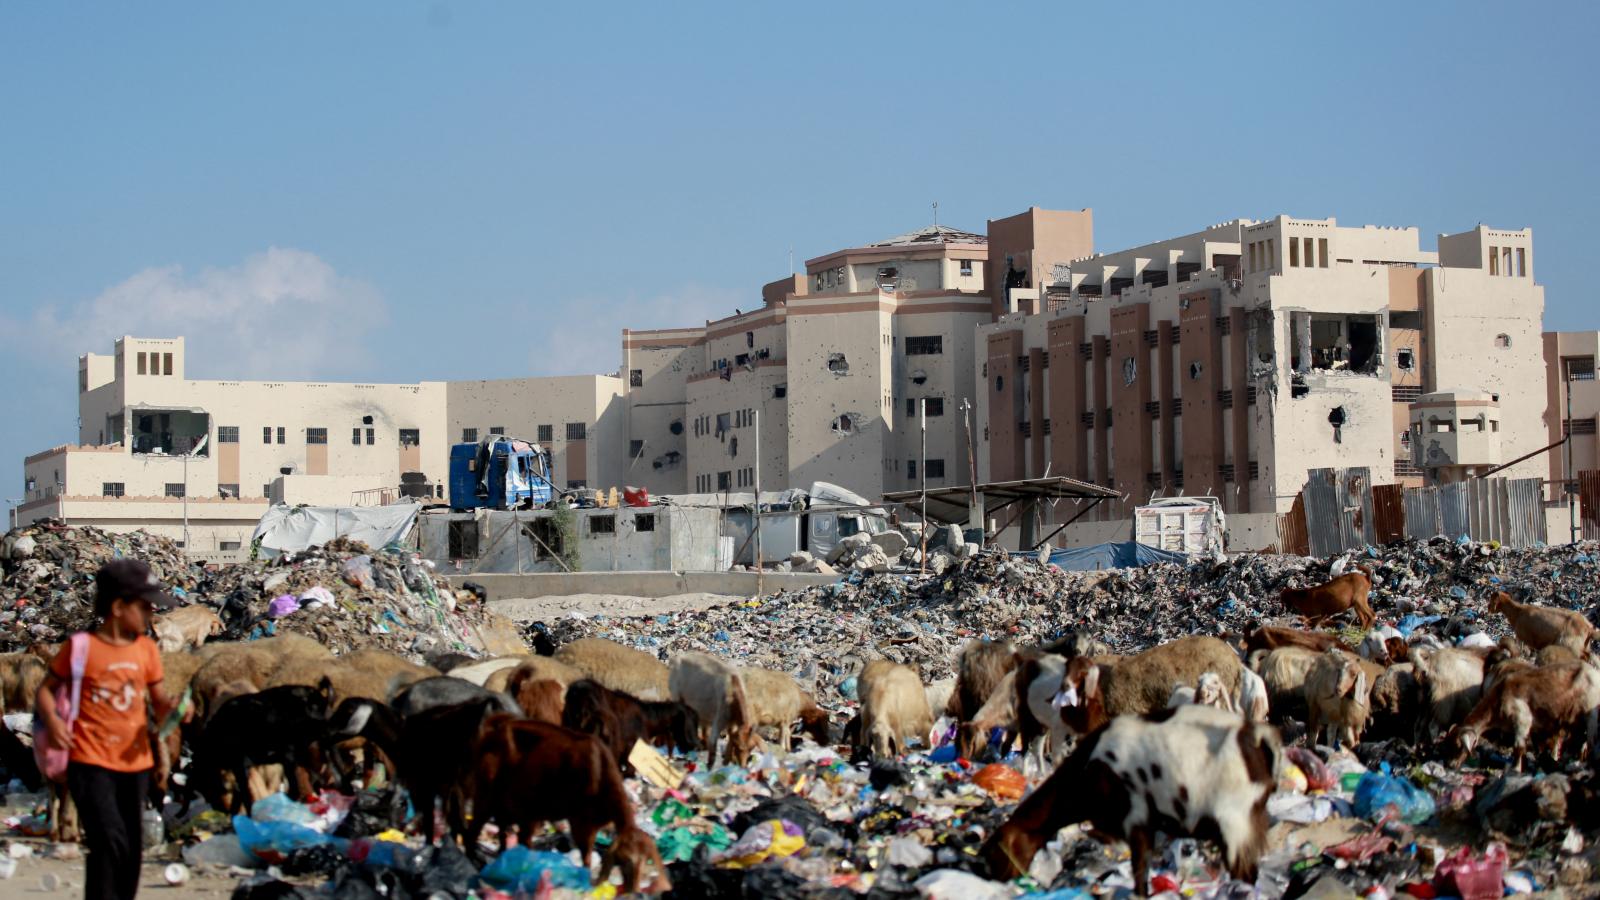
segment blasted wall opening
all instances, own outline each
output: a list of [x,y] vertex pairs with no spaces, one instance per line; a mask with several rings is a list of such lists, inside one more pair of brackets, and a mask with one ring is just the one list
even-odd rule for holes
[[1378,315],[1334,315],[1298,313],[1293,316],[1292,367],[1296,372],[1323,371],[1343,371],[1369,375],[1377,374],[1382,358],[1382,330]]
[[[134,410],[131,415],[133,453],[141,454],[164,455],[181,455],[191,453],[210,432],[210,415],[204,412],[191,410],[142,410]],[[202,457],[209,456],[209,442],[197,454]]]

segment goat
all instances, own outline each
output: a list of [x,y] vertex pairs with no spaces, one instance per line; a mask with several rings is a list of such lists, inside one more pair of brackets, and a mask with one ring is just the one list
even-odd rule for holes
[[1503,613],[1518,639],[1535,652],[1552,645],[1560,645],[1582,657],[1595,629],[1582,613],[1572,610],[1516,602],[1507,592],[1497,591],[1490,598],[1489,613]]
[[1316,627],[1333,617],[1353,608],[1361,628],[1369,630],[1377,620],[1368,602],[1372,582],[1368,572],[1363,570],[1342,575],[1321,585],[1307,588],[1284,588],[1280,594],[1280,599],[1286,610],[1301,616],[1310,627]]
[[1415,674],[1415,664],[1407,662],[1392,664],[1372,682],[1370,693],[1371,731],[1382,737],[1398,737],[1414,742],[1421,730],[1422,691]]
[[492,692],[470,682],[447,675],[423,679],[408,686],[393,696],[391,704],[397,714],[406,718],[431,708],[451,706],[483,700],[492,704],[496,711],[514,714],[522,712],[514,699],[504,694]]
[[[718,741],[725,733],[728,738],[728,756],[735,764],[744,765],[754,747],[753,719],[739,671],[724,661],[705,653],[689,652],[681,655],[674,661],[669,678],[670,698],[685,704],[699,715],[702,737],[714,768],[725,759]],[[575,642],[560,649],[564,650],[582,642]]]
[[1445,732],[1471,712],[1481,697],[1485,672],[1484,659],[1475,653],[1452,648],[1430,649],[1418,647],[1412,649],[1410,657],[1414,667],[1414,676],[1423,693],[1425,716],[1420,724],[1423,730],[1421,736],[1432,739]]
[[163,652],[173,653],[197,648],[206,643],[209,638],[220,636],[224,631],[224,625],[220,617],[209,608],[199,605],[189,605],[155,616],[152,625],[158,646]]
[[1188,636],[1150,649],[1112,664],[1101,664],[1083,656],[1069,661],[1056,702],[1062,719],[1075,735],[1092,733],[1111,718],[1124,714],[1142,714],[1165,708],[1175,685],[1193,683],[1203,674],[1214,671],[1221,680],[1223,689],[1230,696],[1238,690],[1242,666],[1235,652],[1221,640],[1206,636]]
[[[318,749],[325,732],[328,710],[326,693],[303,685],[276,687],[226,700],[209,716],[196,741],[190,771],[193,788],[215,808],[237,813],[246,806],[244,794],[251,768],[271,764],[282,764],[285,774],[297,779],[297,791],[301,796],[311,793],[308,771],[317,768]],[[224,773],[233,775],[233,789],[228,790],[223,780]]]
[[1002,731],[1001,746],[1009,746],[1011,737],[1017,733],[1019,721],[1019,697],[1016,685],[1017,672],[1014,668],[1000,682],[993,693],[968,721],[961,723],[957,729],[957,746],[959,754],[968,759],[981,759],[990,743],[990,734],[998,728]]
[[435,808],[442,799],[446,836],[455,837],[467,833],[466,805],[473,767],[475,745],[480,728],[491,714],[503,714],[496,702],[496,696],[486,693],[464,703],[430,706],[403,717],[397,763],[401,782],[406,787],[418,814],[420,827],[426,843],[432,844],[436,838]]
[[564,727],[594,735],[606,743],[627,775],[634,771],[628,756],[639,739],[658,746],[675,747],[685,752],[697,751],[701,745],[701,722],[697,713],[684,703],[676,701],[642,701],[621,692],[611,690],[593,680],[581,679],[567,688],[561,723]]
[[776,728],[780,747],[786,753],[791,750],[793,723],[798,720],[803,722],[806,731],[818,745],[827,745],[829,719],[793,677],[787,674],[757,667],[745,667],[740,669],[755,727],[770,726]]
[[1308,709],[1308,741],[1314,745],[1325,730],[1334,742],[1343,740],[1348,748],[1358,744],[1370,713],[1370,681],[1358,658],[1336,649],[1331,649],[1320,655],[1306,676],[1305,692]]
[[474,751],[477,763],[473,779],[473,819],[466,837],[466,846],[475,848],[483,825],[492,819],[499,823],[503,851],[512,826],[516,826],[523,840],[528,840],[536,823],[566,819],[584,866],[589,866],[597,832],[607,824],[617,828],[614,855],[604,864],[606,876],[613,864],[620,864],[625,875],[621,893],[630,894],[638,890],[637,876],[647,863],[653,863],[665,879],[666,869],[652,840],[640,833],[615,759],[604,743],[592,736],[557,726],[495,714],[485,721]]
[[32,654],[23,652],[0,655],[0,711],[8,713],[31,713],[34,709],[36,695],[47,674],[49,660],[42,660]]
[[858,746],[868,749],[876,757],[891,758],[904,751],[906,739],[914,737],[926,741],[931,730],[933,721],[920,678],[910,667],[884,659],[877,659],[868,663],[860,675],[861,721]]
[[1267,721],[1270,713],[1269,695],[1263,679],[1255,672],[1245,667],[1241,672],[1240,686],[1235,705],[1240,713],[1249,721],[1263,723]]
[[366,672],[383,681],[387,693],[377,699],[386,700],[401,689],[425,678],[440,676],[440,672],[431,666],[419,665],[399,655],[376,649],[368,648],[354,651],[339,658],[340,663],[354,670]]
[[399,757],[403,722],[384,702],[366,698],[353,698],[342,701],[328,717],[322,741],[323,753],[342,789],[351,789],[352,781],[343,763],[343,752],[358,740],[362,747],[362,769],[369,774],[380,762],[386,766],[391,778],[398,776],[395,760]]
[[1051,702],[1060,687],[1067,663],[1066,659],[1058,654],[1019,654],[1019,662],[1014,672],[1016,720],[1024,752],[1032,761],[1037,772],[1047,771],[1046,760],[1057,762],[1065,754],[1069,737],[1065,723]]
[[1282,717],[1303,717],[1306,709],[1305,682],[1307,674],[1321,653],[1297,646],[1288,646],[1269,651],[1258,651],[1252,655],[1252,665],[1263,681],[1271,706]]
[[1239,712],[1232,696],[1223,689],[1220,677],[1213,672],[1206,672],[1201,675],[1193,687],[1182,685],[1175,687],[1169,696],[1167,707],[1174,707],[1190,704],[1206,705],[1232,712]]
[[1211,838],[1221,843],[1227,868],[1235,879],[1254,883],[1269,824],[1265,803],[1273,790],[1282,750],[1277,730],[1207,706],[1189,705],[1173,710],[1164,709],[1144,716],[1122,716],[1082,740],[1076,750],[1028,797],[982,846],[992,878],[1009,879],[1026,872],[1035,854],[1063,827],[1088,820],[1098,832],[1126,841],[1130,847],[1136,895],[1149,896],[1148,871],[1154,833]]
[[667,667],[649,654],[602,638],[583,638],[557,648],[553,658],[610,689],[623,692],[644,700],[660,701],[670,699],[672,695]]
[[930,710],[954,720],[958,720],[957,697],[955,690],[956,678],[952,676],[928,683],[925,687],[924,691]]
[[1559,759],[1561,745],[1569,732],[1581,723],[1585,726],[1585,750],[1592,750],[1597,734],[1597,710],[1600,706],[1600,670],[1586,663],[1567,663],[1510,675],[1496,683],[1448,737],[1459,752],[1454,763],[1461,764],[1485,732],[1494,729],[1511,734],[1516,772],[1521,772],[1530,737],[1539,734],[1554,758]]
[[1345,642],[1331,635],[1299,629],[1279,626],[1262,625],[1251,631],[1242,642],[1246,657],[1257,650],[1273,650],[1285,647],[1299,647],[1318,652],[1323,652],[1332,647],[1354,652]]
[[520,656],[506,656],[472,662],[451,668],[448,673],[451,676],[491,690],[504,690],[504,682],[491,687],[490,681],[496,678],[505,679],[525,658]]
[[950,702],[957,722],[969,721],[994,693],[1001,681],[1016,665],[1016,655],[1009,641],[973,640],[963,646],[957,655],[955,695]]

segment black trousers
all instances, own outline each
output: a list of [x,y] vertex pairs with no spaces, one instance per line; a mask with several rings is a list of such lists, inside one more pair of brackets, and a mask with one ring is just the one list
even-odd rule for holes
[[85,900],[132,900],[137,893],[142,855],[141,817],[150,772],[118,772],[95,766],[74,762],[69,765],[67,776],[68,789],[76,805],[87,848]]

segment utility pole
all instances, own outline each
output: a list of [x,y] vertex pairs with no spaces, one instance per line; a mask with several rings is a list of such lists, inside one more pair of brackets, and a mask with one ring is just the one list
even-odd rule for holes
[[921,398],[919,402],[920,450],[921,461],[919,470],[921,495],[920,500],[921,510],[920,514],[921,520],[919,555],[920,565],[919,574],[925,574],[927,569],[926,561],[928,520],[927,513],[927,459],[926,398]]
[[1572,382],[1570,365],[1564,363],[1565,401],[1566,418],[1564,423],[1565,453],[1563,488],[1567,495],[1569,515],[1569,532],[1570,542],[1575,544],[1578,540],[1578,531],[1576,506],[1577,500],[1575,487],[1572,483],[1573,476],[1572,413]]
[[963,398],[961,407],[963,414],[967,443],[967,454],[969,466],[969,512],[968,527],[982,527],[981,521],[976,522],[972,521],[980,508],[976,488],[975,446],[973,436],[971,417],[972,406],[968,398]]
[[757,567],[757,596],[764,595],[764,559],[762,547],[761,508],[760,494],[761,490],[761,426],[760,407],[754,410],[755,453],[754,474],[755,497],[752,512],[752,520],[754,527],[755,554]]

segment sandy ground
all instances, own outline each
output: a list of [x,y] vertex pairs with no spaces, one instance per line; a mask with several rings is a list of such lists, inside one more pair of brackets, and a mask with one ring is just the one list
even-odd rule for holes
[[[60,859],[43,857],[49,843],[35,839],[13,839],[5,843],[22,843],[32,847],[36,855],[17,860],[17,872],[9,879],[0,881],[0,900],[60,898],[82,897],[84,881],[84,862],[81,849],[77,859]],[[180,887],[169,886],[163,876],[164,867],[174,859],[147,857],[141,872],[140,895],[149,897],[188,898],[226,898],[231,894],[239,879],[224,870],[211,868],[190,870],[189,880]],[[44,889],[45,876],[54,876],[57,882],[53,891]]]
[[518,622],[555,619],[574,612],[590,615],[628,616],[696,611],[747,599],[741,596],[706,593],[688,593],[655,598],[619,595],[585,593],[569,595],[505,599],[489,602],[489,609]]

